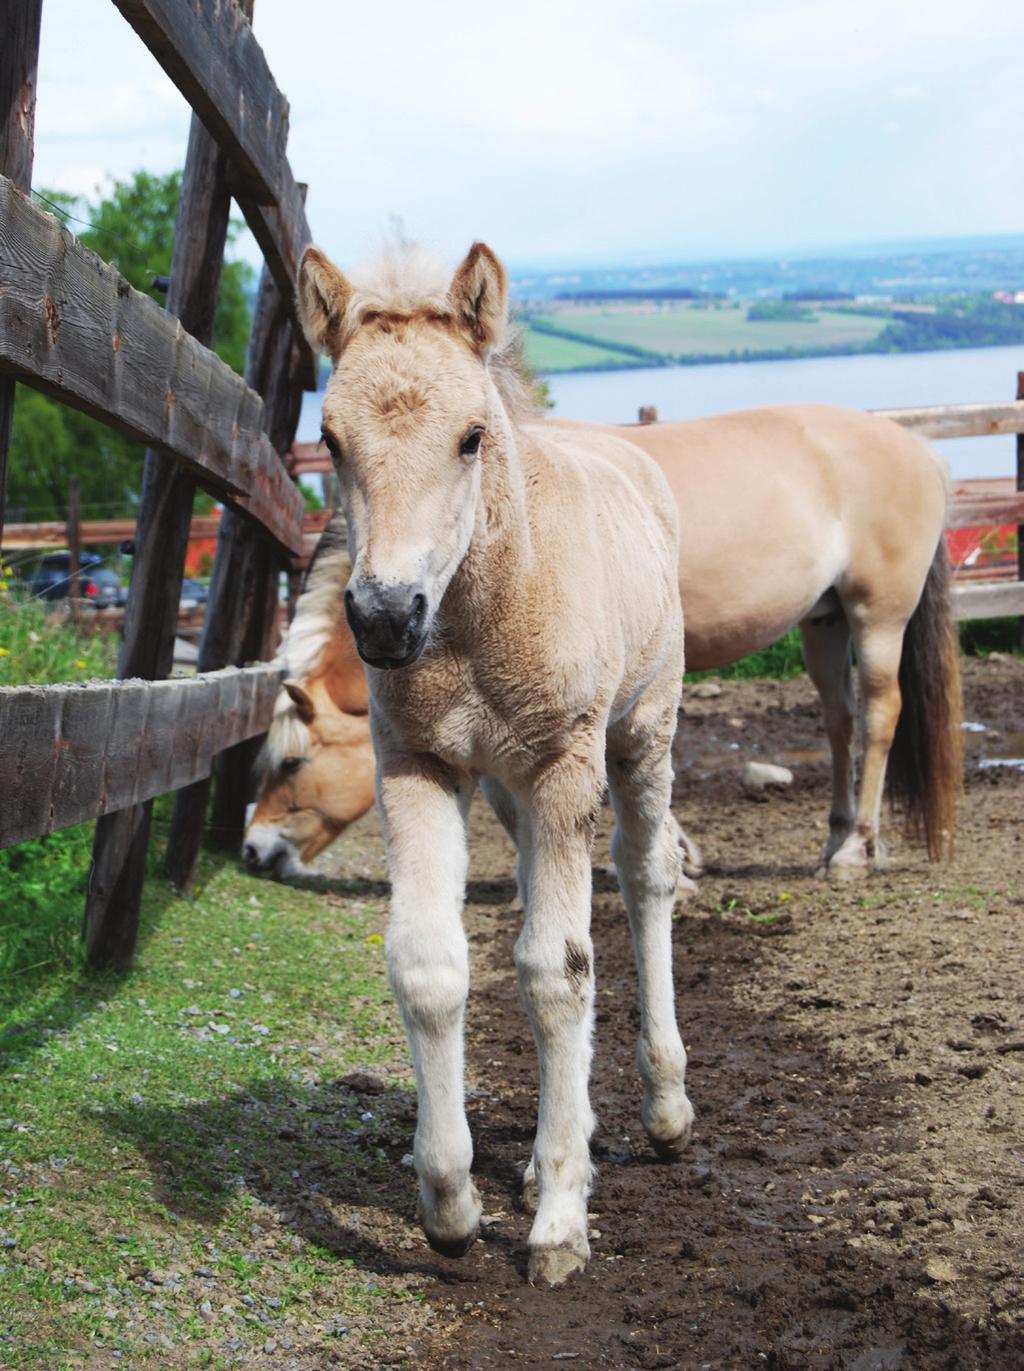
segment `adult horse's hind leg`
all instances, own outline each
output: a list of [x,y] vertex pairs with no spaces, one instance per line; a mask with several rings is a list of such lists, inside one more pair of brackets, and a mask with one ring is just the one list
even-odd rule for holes
[[463,1254],[475,1238],[482,1206],[470,1176],[472,1145],[464,1108],[462,1022],[469,983],[467,944],[461,921],[467,863],[464,820],[473,788],[468,778],[459,776],[439,762],[426,763],[404,752],[389,752],[384,744],[379,755],[379,803],[387,843],[392,892],[386,946],[389,977],[410,1041],[417,1084],[417,1124],[413,1152],[419,1182],[421,1222],[432,1247],[451,1257]]
[[849,625],[841,609],[800,623],[805,664],[822,702],[826,732],[829,740],[832,762],[832,796],[829,820],[829,835],[821,858],[826,867],[853,831],[855,820],[853,745],[856,704],[853,687]]
[[677,1027],[672,969],[671,922],[681,863],[678,827],[670,811],[672,772],[670,749],[675,720],[674,708],[659,720],[645,721],[636,712],[609,734],[608,763],[610,793],[617,819],[611,849],[629,919],[639,977],[641,1022],[637,1061],[645,1085],[641,1119],[655,1150],[664,1160],[676,1159],[689,1137],[694,1113],[685,1091],[686,1053]]
[[851,626],[858,667],[864,724],[864,752],[854,828],[833,855],[827,873],[834,879],[845,879],[862,875],[884,858],[879,838],[880,814],[887,762],[901,708],[899,670],[905,622],[868,622],[863,612],[851,614]]

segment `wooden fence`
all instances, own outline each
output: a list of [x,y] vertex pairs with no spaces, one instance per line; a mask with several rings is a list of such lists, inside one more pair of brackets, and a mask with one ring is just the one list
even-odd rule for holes
[[[248,742],[267,728],[280,677],[270,664],[280,571],[305,552],[303,500],[282,458],[292,445],[303,389],[315,388],[318,364],[294,316],[293,280],[309,235],[302,187],[295,182],[286,154],[288,110],[251,28],[252,0],[113,0],[193,108],[166,310],[133,289],[118,272],[83,247],[30,197],[41,0],[4,0],[0,76],[0,493],[4,487],[15,381],[35,387],[147,444],[131,586],[116,681],[82,686],[23,687],[0,691],[0,847],[90,818],[98,818],[86,911],[88,953],[93,964],[123,966],[131,960],[136,934],[153,796],[177,790],[167,866],[182,888],[192,879],[206,817],[211,769],[218,768],[214,828],[233,842],[243,827]],[[232,196],[236,198],[265,256],[243,381],[209,347]],[[194,492],[198,485],[224,504],[197,677],[168,680]]]

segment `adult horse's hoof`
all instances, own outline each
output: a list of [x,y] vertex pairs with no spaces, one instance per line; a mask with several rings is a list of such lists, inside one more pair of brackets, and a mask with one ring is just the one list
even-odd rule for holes
[[581,1246],[549,1246],[530,1249],[528,1272],[528,1281],[534,1285],[545,1284],[549,1286],[561,1285],[572,1276],[584,1270],[589,1260],[589,1246],[585,1241]]

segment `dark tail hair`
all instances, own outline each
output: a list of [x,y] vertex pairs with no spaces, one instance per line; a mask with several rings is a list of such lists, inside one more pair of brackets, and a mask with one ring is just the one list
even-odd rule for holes
[[925,842],[931,860],[940,860],[944,848],[953,856],[957,800],[963,784],[959,642],[952,609],[948,555],[944,536],[939,543],[919,601],[906,627],[898,676],[902,705],[887,766],[888,793],[893,804],[902,808],[908,833]]

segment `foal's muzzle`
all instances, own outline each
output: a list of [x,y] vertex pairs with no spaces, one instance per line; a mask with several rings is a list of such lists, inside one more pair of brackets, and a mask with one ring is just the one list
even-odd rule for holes
[[350,585],[345,594],[345,612],[361,658],[369,665],[379,669],[394,669],[409,665],[420,655],[426,640],[426,596],[407,585],[386,586],[369,577],[357,585]]

